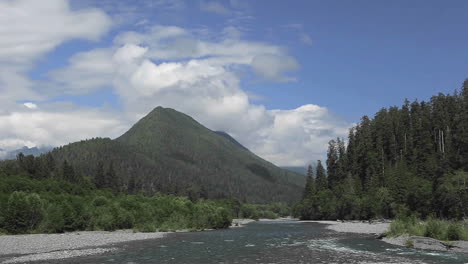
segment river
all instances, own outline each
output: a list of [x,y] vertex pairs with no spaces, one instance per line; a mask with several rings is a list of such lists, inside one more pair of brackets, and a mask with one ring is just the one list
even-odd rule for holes
[[212,231],[169,234],[166,238],[126,243],[118,245],[119,250],[107,254],[63,260],[56,263],[123,263],[127,264],[142,263],[292,263],[448,263],[452,264],[463,263],[468,263],[468,254],[458,254],[441,252],[417,250],[394,246],[375,239],[371,236],[336,232],[326,229],[325,225],[316,223],[304,223],[296,221],[262,221],[247,225],[246,227]]

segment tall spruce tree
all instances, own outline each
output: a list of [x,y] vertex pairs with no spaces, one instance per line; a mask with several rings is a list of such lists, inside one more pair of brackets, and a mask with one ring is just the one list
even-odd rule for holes
[[323,166],[322,165],[321,160],[319,160],[317,161],[316,174],[316,188],[317,192],[319,192],[328,189],[328,182],[325,170]]
[[306,185],[304,191],[303,195],[303,199],[308,199],[312,198],[316,191],[315,188],[315,184],[313,174],[313,169],[311,165],[309,165],[307,171]]
[[460,153],[460,163],[464,170],[468,171],[468,79],[466,79],[463,84],[462,89],[460,96],[461,98],[460,117],[459,141],[460,145],[458,149]]
[[327,168],[328,178],[328,185],[331,189],[337,186],[339,182],[338,167],[338,146],[337,141],[333,140],[330,140],[328,144],[327,158],[326,162]]

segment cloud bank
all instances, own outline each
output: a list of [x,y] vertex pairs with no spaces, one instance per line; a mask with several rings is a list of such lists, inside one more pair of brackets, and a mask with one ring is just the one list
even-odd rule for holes
[[[14,74],[10,76],[0,76],[0,82],[8,85],[0,86],[7,92],[0,96],[0,102],[8,103],[8,107],[0,109],[0,148],[9,149],[25,146],[46,145],[59,145],[85,138],[100,136],[117,137],[136,121],[157,106],[170,107],[188,114],[211,129],[226,131],[255,153],[278,165],[301,165],[323,157],[329,139],[345,135],[349,124],[332,114],[327,108],[311,104],[301,106],[295,109],[267,109],[262,105],[251,103],[249,93],[240,85],[247,71],[259,82],[284,82],[297,81],[292,74],[300,67],[296,59],[289,55],[285,48],[267,43],[243,40],[234,27],[225,28],[220,39],[198,34],[196,30],[166,25],[153,25],[140,32],[132,31],[119,32],[112,43],[106,46],[78,53],[69,58],[67,65],[49,72],[39,91],[36,82],[28,78],[26,72],[40,56],[44,56],[55,47],[72,39],[84,39],[95,41],[109,30],[111,23],[108,15],[97,9],[71,11],[66,2],[56,0],[43,3],[40,10],[48,14],[47,20],[36,11],[35,1],[18,1],[10,1],[0,4],[0,11],[22,10],[27,16],[15,18],[19,26],[11,31],[17,31],[18,37],[0,43],[0,69],[7,68],[13,60],[17,62],[18,68],[9,68]],[[67,102],[51,104],[46,100],[58,96],[88,94],[110,88],[118,97],[122,106],[118,111],[103,107],[86,107]],[[18,51],[17,58],[2,57],[8,50],[21,45],[28,51],[24,53]],[[41,20],[32,29],[27,26],[34,18]],[[31,30],[35,30],[33,36],[25,37]],[[53,30],[47,29],[53,23]],[[58,20],[67,22],[57,24]],[[73,31],[66,31],[76,26]]]

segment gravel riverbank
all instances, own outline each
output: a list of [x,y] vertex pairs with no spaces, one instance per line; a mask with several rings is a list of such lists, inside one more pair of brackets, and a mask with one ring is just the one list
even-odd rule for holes
[[325,224],[329,225],[325,228],[335,231],[340,232],[354,233],[367,234],[374,234],[379,235],[387,231],[391,223],[378,223],[356,222],[351,222],[329,221],[302,221],[305,222],[312,222]]
[[[444,242],[432,238],[403,235],[398,237],[383,237],[382,240],[387,243],[399,246],[408,246],[408,242],[413,248],[419,249],[441,251],[464,253],[468,253],[468,241],[456,241]],[[355,222],[325,221],[309,221],[313,222],[325,224],[329,225],[326,228],[334,231],[352,233],[369,234],[373,234],[378,236],[385,233],[388,229],[391,223],[377,223]]]
[[[118,243],[121,243],[140,240],[155,239],[164,237],[169,232],[140,233],[129,230],[121,230],[112,232],[96,231],[84,231],[59,234],[39,234],[17,235],[10,235],[0,236],[0,264],[15,263],[22,263],[36,261],[54,260],[84,256],[100,254],[118,250],[118,248],[112,246]],[[256,221],[252,219],[234,219],[232,223],[231,227],[242,227],[252,222]]]
[[151,233],[135,233],[130,230],[121,230],[112,232],[94,231],[65,233],[61,234],[41,234],[19,235],[12,235],[0,236],[0,257],[1,263],[18,263],[38,260],[61,259],[86,255],[99,254],[115,250],[115,248],[108,248],[112,245],[119,243],[140,240],[162,238],[166,233],[161,232]]

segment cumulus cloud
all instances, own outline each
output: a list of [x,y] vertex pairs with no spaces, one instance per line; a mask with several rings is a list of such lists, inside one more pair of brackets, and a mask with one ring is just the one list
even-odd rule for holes
[[31,102],[27,102],[23,104],[26,108],[34,110],[38,108],[39,107],[35,104]]
[[[249,93],[241,87],[241,71],[251,71],[261,80],[279,82],[295,80],[291,72],[299,68],[299,63],[282,47],[266,43],[242,40],[241,31],[233,27],[225,28],[219,38],[205,37],[192,30],[175,26],[155,25],[140,32],[132,31],[119,33],[108,47],[102,47],[78,53],[69,58],[67,66],[49,72],[47,81],[42,83],[46,88],[40,91],[33,90],[36,84],[26,78],[23,69],[30,67],[34,61],[65,41],[73,38],[96,39],[108,29],[109,18],[99,10],[91,9],[72,11],[64,1],[55,0],[48,2],[51,6],[41,9],[49,15],[46,21],[38,22],[32,37],[27,39],[28,30],[19,31],[17,43],[27,48],[35,43],[39,46],[18,56],[18,66],[7,71],[0,71],[0,84],[7,83],[9,88],[0,93],[0,102],[5,102],[0,110],[0,148],[8,150],[24,146],[47,145],[55,146],[82,139],[99,136],[115,137],[123,133],[136,121],[158,105],[170,107],[188,114],[211,129],[226,131],[254,152],[278,165],[303,165],[307,162],[323,157],[329,139],[338,136],[345,136],[348,125],[325,108],[317,105],[306,105],[293,109],[268,110],[265,106],[252,103]],[[122,109],[117,112],[99,108],[82,107],[65,103],[51,105],[44,100],[49,97],[67,94],[88,94],[102,88],[112,88],[122,104]],[[18,8],[28,10],[33,17],[36,13],[26,8],[27,0],[1,2],[0,8]],[[0,61],[10,59],[2,55],[11,46],[2,38],[0,42]],[[88,25],[68,31],[55,24],[71,27],[78,22]],[[18,25],[32,22],[31,18],[19,15]],[[42,28],[54,23],[53,32]],[[30,5],[36,7],[35,0]]]
[[78,108],[71,109],[55,106],[51,109],[32,111],[13,111],[6,114],[0,114],[0,146],[6,150],[11,150],[26,146],[31,147],[41,145],[48,145],[57,146],[87,138],[102,136],[116,136],[123,132],[127,126],[122,125],[122,120],[117,119],[115,115],[98,109]]
[[72,11],[66,0],[50,0],[46,1],[24,0],[0,1],[0,31],[2,36],[0,40],[0,104],[11,106],[11,102],[19,100],[35,100],[44,99],[44,94],[33,89],[33,84],[26,76],[26,72],[32,67],[33,63],[62,43],[74,39],[82,39],[94,41],[107,32],[111,25],[111,19],[104,13],[95,9],[88,9]]
[[[112,85],[122,101],[129,125],[158,105],[174,108],[190,115],[211,129],[227,131],[257,154],[279,165],[303,165],[311,160],[322,158],[329,139],[338,136],[344,136],[349,125],[330,113],[326,108],[315,105],[307,105],[289,110],[268,110],[264,106],[251,103],[248,93],[240,87],[240,78],[236,71],[237,66],[249,67],[262,78],[274,81],[289,81],[294,80],[284,74],[298,68],[299,64],[280,47],[256,42],[243,41],[239,39],[222,40],[218,42],[199,40],[188,30],[176,27],[155,26],[146,33],[126,32],[117,36],[112,47],[84,52],[71,57],[69,68],[62,69],[58,76],[64,76],[74,82],[86,75],[100,85]],[[176,45],[171,44],[184,41],[185,53]],[[78,66],[90,64],[102,65],[96,68]]]
[[78,38],[92,40],[96,40],[104,33],[108,30],[111,25],[111,21],[107,15],[96,9],[90,9],[78,11],[71,11],[67,1],[59,0],[38,1],[32,0],[18,0],[14,1],[4,1],[0,2],[0,32],[2,32],[2,37],[0,40],[0,61],[5,62],[30,64],[36,58],[51,50],[61,43],[74,38]]

